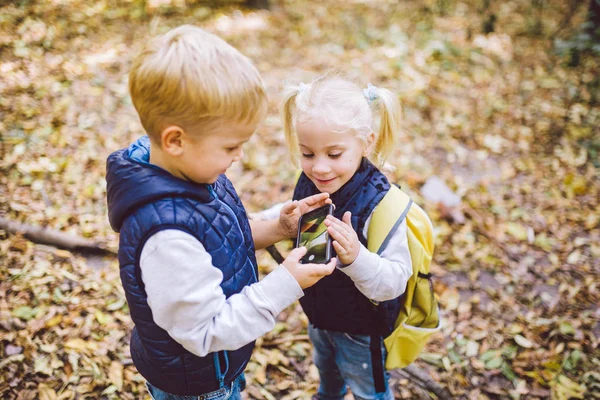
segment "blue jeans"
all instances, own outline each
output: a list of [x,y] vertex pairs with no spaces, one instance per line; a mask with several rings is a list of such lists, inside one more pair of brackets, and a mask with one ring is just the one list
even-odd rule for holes
[[244,389],[246,385],[246,381],[243,373],[228,386],[213,392],[208,393],[196,396],[181,396],[165,392],[153,386],[148,381],[146,384],[149,392],[153,400],[242,400],[241,393]]
[[[314,362],[319,371],[320,379],[320,385],[315,400],[343,400],[349,386],[356,400],[394,400],[388,381],[389,377],[386,371],[385,376],[386,391],[382,393],[375,393],[370,346],[370,335],[357,335],[319,329],[309,326],[308,333],[314,348]],[[383,363],[385,363],[385,347],[383,350]]]

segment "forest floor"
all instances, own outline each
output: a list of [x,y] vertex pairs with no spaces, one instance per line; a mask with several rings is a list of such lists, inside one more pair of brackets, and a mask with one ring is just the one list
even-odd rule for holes
[[[127,75],[132,57],[154,30],[160,33],[184,23],[196,24],[223,37],[254,61],[264,78],[270,100],[268,116],[245,149],[246,157],[228,172],[249,212],[256,212],[291,197],[295,175],[284,142],[278,110],[284,81],[308,82],[331,68],[339,68],[362,84],[373,83],[399,94],[405,109],[404,131],[389,162],[388,176],[403,187],[432,216],[437,236],[433,270],[445,324],[416,363],[457,399],[539,399],[600,398],[600,288],[599,59],[583,54],[578,63],[557,53],[556,47],[574,34],[584,18],[584,6],[568,19],[570,2],[535,2],[524,0],[497,2],[416,0],[401,1],[272,1],[270,10],[253,11],[234,3],[178,1],[102,1],[59,0],[0,5],[0,217],[99,241],[116,250],[119,236],[109,228],[106,206],[105,159],[113,151],[126,146],[143,133],[128,96]],[[131,362],[128,344],[132,326],[114,257],[92,257],[30,242],[25,237],[0,230],[0,397],[4,399],[148,399],[143,380]],[[248,399],[308,399],[319,385],[306,332],[307,320],[297,303],[283,312],[274,330],[259,340],[247,371]],[[460,197],[460,204],[450,209],[422,194],[421,187],[435,176]],[[409,379],[394,380],[397,399],[429,396]],[[266,274],[275,266],[267,253],[259,252],[260,273]]]

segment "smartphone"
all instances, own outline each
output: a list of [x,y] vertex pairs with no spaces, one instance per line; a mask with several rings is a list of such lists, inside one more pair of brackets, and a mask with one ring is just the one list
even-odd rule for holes
[[324,223],[326,216],[333,214],[333,205],[327,205],[309,212],[301,216],[299,223],[296,243],[296,247],[301,247],[303,246],[307,248],[307,252],[301,260],[300,263],[327,263],[330,261],[332,254],[331,238]]

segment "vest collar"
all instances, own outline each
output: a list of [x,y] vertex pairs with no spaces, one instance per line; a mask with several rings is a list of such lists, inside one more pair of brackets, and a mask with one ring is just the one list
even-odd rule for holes
[[[366,238],[363,236],[362,231],[367,219],[371,214],[377,204],[389,189],[390,185],[388,181],[385,177],[367,158],[363,158],[357,170],[350,180],[330,196],[332,201],[335,206],[334,216],[341,219],[345,211],[350,211],[352,214],[351,222],[361,241],[366,245]],[[314,184],[303,172],[298,181],[294,194],[294,199],[298,200],[311,195],[319,193],[319,191]]]
[[150,151],[150,143],[148,137],[144,136],[132,144],[126,149],[119,150],[111,154],[107,161],[107,196],[109,220],[112,227],[115,231],[119,231],[124,218],[137,208],[145,204],[161,198],[176,197],[182,197],[191,198],[203,202],[209,202],[212,198],[207,184],[200,184],[178,178],[158,166],[149,163]]

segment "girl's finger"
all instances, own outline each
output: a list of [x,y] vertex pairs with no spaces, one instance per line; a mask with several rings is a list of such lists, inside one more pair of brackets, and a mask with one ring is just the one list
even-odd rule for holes
[[342,219],[345,224],[350,227],[352,227],[351,220],[351,213],[350,211],[346,211],[343,216]]
[[343,235],[342,235],[337,231],[334,229],[330,227],[328,228],[328,232],[332,239],[338,241],[343,240]]
[[328,231],[332,237],[340,243],[344,248],[348,248],[350,243],[350,241],[347,236],[343,233],[338,231],[335,228],[331,227],[327,229],[329,230]]
[[351,223],[351,213],[347,211],[348,212],[345,212],[341,219],[339,219],[333,216],[329,216],[326,218],[331,218],[334,222],[343,227],[351,230],[354,231],[354,229]]
[[328,215],[325,221],[327,221],[331,224],[330,225],[336,226],[341,230],[347,229],[348,227],[346,224],[335,217],[330,215],[329,217]]
[[335,239],[341,239],[345,237],[345,236],[344,232],[334,225],[331,225],[327,227],[328,233]]
[[334,249],[338,255],[342,254],[343,255],[347,253],[345,249],[338,243],[340,242],[334,241],[333,244]]
[[354,235],[354,231],[352,228],[338,220],[337,219],[337,223],[332,224],[331,227],[335,229],[338,233],[344,236],[347,240],[351,240]]

